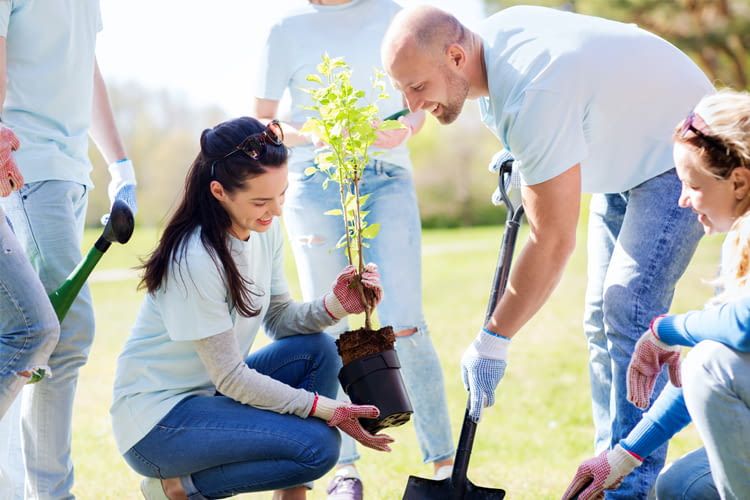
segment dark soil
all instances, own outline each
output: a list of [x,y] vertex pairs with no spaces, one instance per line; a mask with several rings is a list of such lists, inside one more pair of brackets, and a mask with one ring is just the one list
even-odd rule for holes
[[387,326],[375,331],[362,328],[342,334],[336,342],[338,352],[342,359],[344,365],[361,358],[384,351],[393,349],[396,337],[391,326]]

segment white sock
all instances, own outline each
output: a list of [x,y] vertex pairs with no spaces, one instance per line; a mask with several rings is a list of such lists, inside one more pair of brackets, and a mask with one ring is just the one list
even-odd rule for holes
[[433,479],[438,480],[446,479],[452,475],[453,465],[448,464],[439,467],[434,474]]
[[352,478],[361,479],[361,478],[356,467],[350,464],[342,466],[335,471],[335,476],[339,476],[347,478]]

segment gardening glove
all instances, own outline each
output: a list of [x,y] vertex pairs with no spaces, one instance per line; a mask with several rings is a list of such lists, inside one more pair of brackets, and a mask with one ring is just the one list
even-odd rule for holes
[[[324,296],[324,304],[327,312],[333,319],[338,320],[349,314],[358,314],[364,312],[365,308],[360,293],[353,280],[357,274],[355,268],[349,264],[338,276],[336,280],[332,285],[332,291]],[[373,292],[374,302],[371,307],[376,306],[382,298],[383,292],[378,271],[377,265],[373,263],[367,263],[361,277],[362,284]]]
[[[376,139],[372,146],[384,149],[391,149],[400,145],[409,139],[413,133],[412,127],[401,117],[397,120],[405,127],[389,130],[380,130],[376,131]],[[375,122],[374,126],[379,126],[380,122]]]
[[111,178],[108,188],[108,195],[112,204],[116,200],[124,201],[135,215],[137,211],[136,196],[135,188],[136,184],[136,180],[132,162],[127,159],[122,159],[109,165],[108,168]]
[[14,132],[9,128],[0,123],[0,196],[5,197],[9,195],[13,190],[18,189],[23,186],[24,180],[11,154],[20,147],[20,143]]
[[617,489],[624,477],[628,475],[632,470],[641,465],[641,460],[617,444],[612,450],[606,450],[596,457],[585,461],[579,466],[573,479],[563,495],[562,500],[578,498],[580,500],[603,499],[604,495],[603,491]]
[[475,423],[479,422],[481,415],[482,409],[493,405],[495,400],[494,394],[497,386],[502,378],[507,364],[507,351],[510,343],[510,339],[483,328],[476,338],[464,353],[461,361],[462,369],[462,377],[464,386],[470,393],[469,415]]
[[650,327],[641,337],[636,344],[633,355],[629,364],[627,374],[627,399],[638,408],[644,409],[648,407],[656,380],[661,372],[663,365],[667,364],[670,381],[676,387],[681,387],[680,360],[681,351],[680,346],[671,346],[660,340],[656,333],[654,326],[661,316],[653,320]]
[[363,445],[376,450],[390,452],[391,450],[389,444],[395,441],[390,436],[383,434],[371,434],[361,426],[358,418],[377,418],[380,412],[377,407],[370,405],[357,405],[332,399],[316,394],[310,415],[326,421],[330,427],[335,427],[344,432]]

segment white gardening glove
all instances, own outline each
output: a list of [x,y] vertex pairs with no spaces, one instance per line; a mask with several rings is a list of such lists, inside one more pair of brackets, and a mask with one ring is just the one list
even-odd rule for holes
[[482,409],[493,405],[495,398],[494,394],[497,386],[502,378],[507,364],[507,355],[510,339],[483,328],[464,353],[461,361],[462,369],[462,377],[464,386],[470,393],[470,403],[469,414],[474,422],[479,422],[481,415]]
[[134,216],[137,211],[136,194],[135,190],[136,182],[135,174],[132,162],[128,159],[124,159],[111,163],[108,168],[111,178],[108,188],[108,194],[112,205],[116,199],[123,201],[128,205]]
[[617,489],[625,476],[629,474],[643,462],[617,444],[612,450],[606,450],[596,457],[587,460],[579,466],[571,483],[563,495],[563,500],[576,498],[580,500],[588,500],[604,498],[603,491]]

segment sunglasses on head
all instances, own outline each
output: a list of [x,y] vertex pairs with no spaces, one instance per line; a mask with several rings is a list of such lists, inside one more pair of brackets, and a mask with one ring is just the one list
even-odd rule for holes
[[705,126],[705,123],[700,116],[693,111],[691,111],[683,122],[680,131],[680,137],[685,140],[688,133],[692,133],[697,137],[705,142],[709,145],[721,149],[726,149],[725,145],[718,139],[701,131],[696,125],[699,119]]
[[258,160],[265,150],[267,144],[278,146],[283,145],[284,135],[283,130],[278,120],[275,119],[270,121],[262,132],[249,135],[238,145],[228,153],[220,158],[214,161],[211,166],[211,177],[214,177],[215,166],[216,162],[221,161],[238,152],[241,151],[254,160]]

